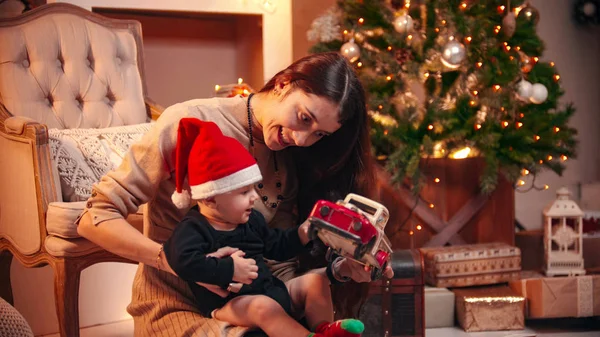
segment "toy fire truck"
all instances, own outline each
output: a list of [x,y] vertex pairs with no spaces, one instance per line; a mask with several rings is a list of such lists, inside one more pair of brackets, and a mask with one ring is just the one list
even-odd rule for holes
[[392,251],[390,241],[383,232],[389,218],[389,213],[386,207],[370,199],[352,193],[336,203],[320,199],[315,205],[309,217],[310,226],[309,233],[311,239],[318,237],[329,247],[327,255],[329,260],[334,253],[352,259],[358,262],[371,267],[371,276],[373,280],[379,279],[386,267]]

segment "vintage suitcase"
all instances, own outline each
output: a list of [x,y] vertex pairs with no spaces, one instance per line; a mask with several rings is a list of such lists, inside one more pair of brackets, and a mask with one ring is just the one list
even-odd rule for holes
[[480,285],[496,284],[518,279],[521,268],[521,253],[519,248],[502,243],[487,243],[458,246],[424,248],[420,249],[424,257],[425,273],[425,280],[427,284],[438,287],[464,287]]
[[392,253],[390,263],[394,271],[394,278],[374,281],[370,284],[369,294],[359,313],[359,318],[365,323],[365,330],[362,337],[389,337],[412,336],[424,336],[424,300],[423,265],[422,256],[418,250],[398,250]]

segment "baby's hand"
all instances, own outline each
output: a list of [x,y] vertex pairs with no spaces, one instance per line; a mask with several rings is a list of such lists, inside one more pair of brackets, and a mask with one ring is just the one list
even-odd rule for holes
[[255,260],[243,258],[245,254],[243,251],[237,251],[230,255],[232,256],[234,267],[233,281],[239,282],[245,284],[251,284],[253,280],[258,277],[258,268]]

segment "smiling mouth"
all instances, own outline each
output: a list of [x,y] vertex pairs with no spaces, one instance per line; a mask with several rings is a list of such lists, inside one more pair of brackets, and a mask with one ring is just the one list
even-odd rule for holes
[[287,143],[284,139],[283,133],[283,129],[280,125],[278,132],[278,140],[280,144],[282,147],[286,147],[290,145],[290,143]]

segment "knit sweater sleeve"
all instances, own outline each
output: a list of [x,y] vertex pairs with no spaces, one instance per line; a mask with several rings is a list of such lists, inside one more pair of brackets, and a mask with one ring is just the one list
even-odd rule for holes
[[[99,182],[93,185],[93,192],[86,205],[85,212],[90,212],[95,225],[107,220],[118,218],[123,218],[132,213],[136,212],[141,205],[149,201],[158,193],[160,184],[170,177],[174,160],[172,155],[176,146],[178,125],[181,118],[189,116],[191,108],[182,104],[177,104],[168,108],[148,132],[144,135],[140,141],[132,145],[124,157],[121,165],[103,176]],[[175,207],[169,204],[164,207]]]
[[264,245],[264,257],[270,259],[281,261],[287,260],[297,256],[304,248],[300,240],[298,232],[298,227],[288,228],[290,229],[269,228],[264,218],[260,212],[254,211],[248,223],[251,229],[257,233],[262,238]]
[[222,258],[210,257],[206,257],[214,240],[209,231],[191,217],[186,217],[183,221],[178,224],[170,238],[164,244],[164,250],[168,263],[178,276],[189,282],[200,282],[218,285],[225,288],[232,282],[234,270],[233,260],[230,256]]

